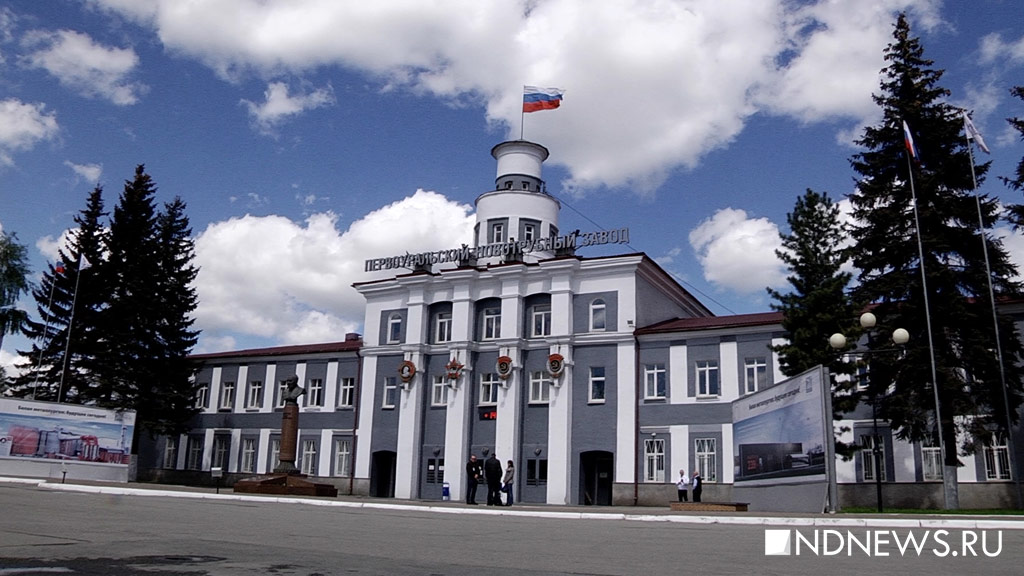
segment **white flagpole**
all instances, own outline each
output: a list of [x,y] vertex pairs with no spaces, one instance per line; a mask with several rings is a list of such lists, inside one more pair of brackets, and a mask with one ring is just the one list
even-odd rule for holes
[[971,135],[967,129],[967,110],[961,110],[964,118],[965,137],[967,141],[974,194],[978,211],[979,233],[982,242],[986,276],[991,306],[999,374],[1003,397],[1007,430],[1007,437],[1011,474],[1015,482],[1017,505],[1018,509],[1024,508],[1024,502],[1022,498],[1020,477],[1017,468],[1018,460],[1015,450],[1008,396],[997,311],[987,246],[987,240],[980,200],[973,156],[973,149]]
[[47,309],[47,316],[44,324],[44,328],[41,340],[41,345],[39,355],[32,385],[32,399],[35,400],[38,385],[39,373],[41,366],[46,344],[48,340],[49,323],[52,312],[52,305],[54,292],[57,281],[56,273],[52,280]]
[[69,364],[69,360],[68,356],[69,352],[75,311],[77,299],[77,295],[82,269],[82,258],[80,254],[78,261],[76,273],[76,279],[72,305],[67,330],[67,335],[63,365],[61,373],[61,378],[58,391],[57,402],[61,404],[61,399],[67,370]]

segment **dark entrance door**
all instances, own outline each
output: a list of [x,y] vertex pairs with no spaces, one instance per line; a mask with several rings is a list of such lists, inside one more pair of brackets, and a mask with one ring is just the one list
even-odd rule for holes
[[379,451],[373,453],[371,465],[370,492],[370,496],[392,498],[394,497],[397,452],[389,451]]
[[581,503],[585,505],[603,505],[610,506],[612,502],[612,493],[614,458],[613,453],[605,451],[589,451],[580,454]]

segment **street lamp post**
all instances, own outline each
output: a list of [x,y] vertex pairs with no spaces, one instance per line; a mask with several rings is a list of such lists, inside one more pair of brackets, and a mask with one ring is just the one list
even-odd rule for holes
[[[872,406],[873,436],[872,449],[877,509],[879,513],[883,513],[883,500],[881,475],[882,439],[879,434],[877,414],[878,396],[877,388],[872,387]],[[876,317],[871,312],[866,312],[859,317],[860,326],[867,332],[870,343],[872,331],[877,323]],[[844,351],[848,344],[846,336],[841,333],[835,333],[829,339],[830,346],[837,351]],[[898,328],[893,331],[891,341],[898,346],[904,346],[909,339],[909,333],[904,328]],[[854,351],[843,352],[847,354],[869,357],[872,352],[879,352],[884,350],[873,351],[869,350],[860,352]]]

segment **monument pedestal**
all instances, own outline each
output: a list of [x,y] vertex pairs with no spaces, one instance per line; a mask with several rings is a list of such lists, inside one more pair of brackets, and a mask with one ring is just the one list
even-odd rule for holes
[[234,485],[234,492],[239,493],[310,496],[336,497],[338,493],[337,488],[329,484],[312,482],[302,475],[275,473],[263,476],[247,478],[237,481]]

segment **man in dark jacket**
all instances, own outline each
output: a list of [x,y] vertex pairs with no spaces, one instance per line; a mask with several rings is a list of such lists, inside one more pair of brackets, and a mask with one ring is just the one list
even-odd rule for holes
[[484,473],[488,487],[487,506],[502,505],[500,492],[502,477],[502,470],[500,462],[493,451],[484,466]]
[[482,468],[481,464],[477,459],[475,455],[471,455],[469,461],[466,465],[468,487],[467,492],[466,503],[470,505],[477,505],[475,500],[478,485],[482,475]]

